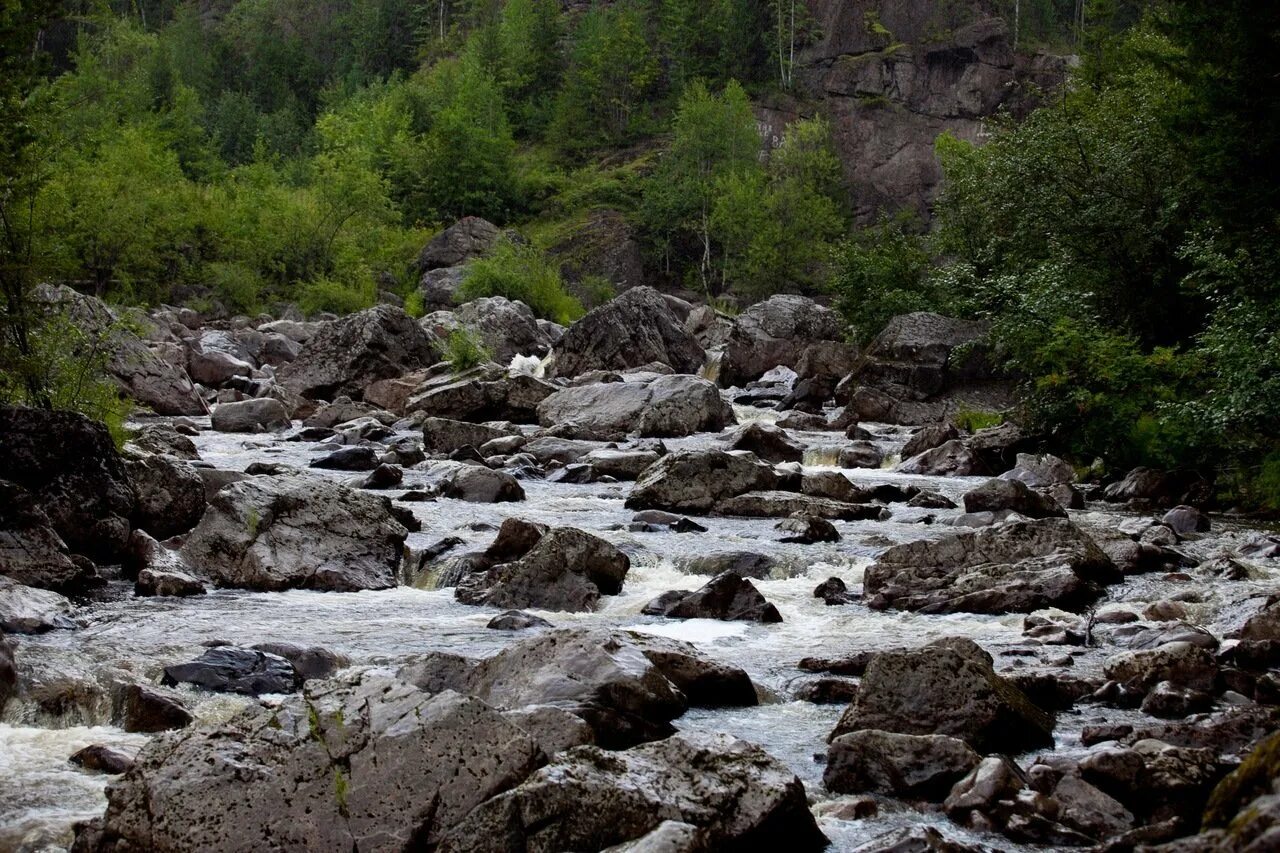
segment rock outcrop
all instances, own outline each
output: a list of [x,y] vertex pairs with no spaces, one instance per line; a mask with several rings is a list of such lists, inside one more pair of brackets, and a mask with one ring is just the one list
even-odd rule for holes
[[569,327],[553,349],[552,370],[555,376],[573,377],[592,370],[626,370],[657,362],[669,366],[677,373],[694,374],[704,365],[705,353],[659,292],[649,287],[636,287],[627,291],[612,301],[592,311]]
[[341,394],[360,400],[365,386],[377,380],[391,378],[434,363],[437,356],[432,338],[403,310],[387,305],[380,305],[323,325],[305,344],[294,361],[280,370],[279,377],[284,387],[303,397],[311,399],[330,399]]
[[856,349],[844,343],[843,325],[836,313],[806,297],[792,294],[779,294],[749,307],[735,319],[721,360],[719,382],[725,386],[744,385],[780,365],[796,370],[806,358],[817,363],[826,362],[848,367]]

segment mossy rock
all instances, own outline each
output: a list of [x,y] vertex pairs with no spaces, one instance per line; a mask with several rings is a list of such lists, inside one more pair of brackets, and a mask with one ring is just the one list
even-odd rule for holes
[[1273,793],[1273,785],[1280,776],[1280,731],[1259,742],[1236,770],[1224,778],[1213,791],[1204,812],[1202,823],[1204,829],[1224,827],[1230,825],[1243,810],[1258,797]]

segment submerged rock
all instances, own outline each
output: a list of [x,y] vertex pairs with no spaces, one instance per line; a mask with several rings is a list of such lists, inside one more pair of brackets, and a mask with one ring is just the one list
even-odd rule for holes
[[777,623],[783,620],[774,605],[770,604],[750,581],[733,572],[729,571],[716,576],[704,586],[694,592],[676,591],[665,593],[645,606],[642,613],[680,619],[703,618],[733,621],[746,621],[766,623]]

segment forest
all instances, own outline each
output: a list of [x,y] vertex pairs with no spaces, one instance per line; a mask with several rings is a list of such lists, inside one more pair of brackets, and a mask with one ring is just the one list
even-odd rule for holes
[[[776,292],[799,292],[835,300],[853,340],[868,343],[892,315],[920,309],[989,320],[1003,370],[1020,382],[1018,417],[1079,466],[1184,468],[1214,474],[1224,501],[1256,509],[1280,509],[1280,184],[1270,178],[1280,139],[1280,9],[1262,0],[1003,0],[992,7],[1014,24],[1017,47],[1079,57],[1070,78],[1026,114],[997,116],[982,146],[943,133],[935,145],[946,178],[928,221],[887,208],[878,222],[856,222],[828,117],[795,80],[805,47],[820,36],[820,24],[796,0],[638,0],[563,4],[557,0],[328,0],[52,2],[5,0],[0,9],[0,269],[4,287],[1,398],[30,402],[51,399],[50,353],[69,331],[31,307],[35,284],[58,281],[124,306],[185,305],[207,313],[254,314],[294,304],[307,314],[356,312],[392,293],[421,314],[414,260],[428,238],[463,215],[481,216],[522,235],[475,270],[466,293],[520,297],[541,316],[567,324],[614,294],[609,280],[566,281],[542,253],[597,210],[619,210],[638,237],[656,285],[697,295],[729,313]],[[763,158],[755,107],[783,99],[798,104],[802,117]]]

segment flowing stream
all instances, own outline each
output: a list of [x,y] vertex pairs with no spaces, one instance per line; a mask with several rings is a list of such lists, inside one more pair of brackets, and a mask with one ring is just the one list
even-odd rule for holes
[[[808,789],[834,850],[848,849],[898,827],[934,823],[955,838],[998,850],[1020,849],[1003,838],[979,837],[948,823],[942,814],[927,814],[885,799],[877,818],[859,821],[836,820],[821,781],[825,739],[844,708],[789,700],[801,658],[922,644],[950,634],[971,637],[995,656],[998,671],[1030,666],[1070,651],[1078,671],[1094,672],[1113,649],[1038,647],[1022,638],[1023,616],[935,615],[872,611],[860,603],[830,608],[811,596],[815,585],[835,575],[856,589],[866,566],[889,544],[948,533],[946,520],[959,512],[894,507],[888,522],[836,522],[841,542],[806,546],[780,543],[772,519],[699,519],[708,533],[632,532],[626,528],[632,514],[623,505],[630,483],[576,485],[525,480],[526,502],[483,505],[450,500],[408,504],[424,526],[407,541],[416,550],[452,535],[467,541],[458,551],[485,546],[508,515],[579,528],[607,538],[630,555],[633,565],[621,596],[604,598],[599,612],[586,614],[539,613],[559,627],[608,624],[688,640],[714,658],[740,665],[775,698],[753,709],[693,710],[675,722],[681,729],[726,731],[760,744],[795,770]],[[18,670],[52,702],[11,701],[0,724],[0,850],[39,851],[65,849],[74,822],[102,814],[108,778],[69,765],[68,755],[93,742],[136,751],[148,738],[109,726],[112,679],[158,680],[162,666],[195,658],[211,640],[246,646],[267,640],[322,646],[349,656],[354,665],[396,665],[426,651],[445,650],[476,656],[493,654],[522,635],[485,628],[495,610],[456,604],[450,590],[397,589],[352,594],[218,590],[196,598],[133,598],[129,583],[117,582],[75,612],[80,629],[19,638]],[[722,550],[750,550],[779,558],[775,577],[755,583],[784,616],[781,625],[665,620],[640,614],[645,602],[668,589],[694,589],[707,579],[680,571],[690,557]],[[1279,560],[1252,563],[1252,577],[1245,581],[1143,575],[1109,590],[1109,600],[1140,612],[1146,603],[1177,596],[1195,621],[1220,636],[1250,612],[1241,602],[1274,592]],[[271,461],[303,466],[328,447],[261,437],[202,432],[195,440],[202,458],[216,467],[241,470],[252,462]],[[905,482],[940,492],[955,500],[985,478],[918,477],[882,469],[843,471],[859,483]],[[1087,706],[1058,715],[1058,749],[1079,752],[1079,730],[1088,723],[1122,718],[1130,712]],[[1198,558],[1240,544],[1252,530],[1215,517],[1213,534],[1184,546]],[[188,691],[187,700],[200,721],[224,720],[250,699]],[[791,433],[808,447],[806,469],[831,469],[840,433]],[[1115,526],[1126,514],[1093,504],[1072,516],[1083,525]],[[878,443],[894,457],[908,433],[899,427],[869,425]],[[716,435],[667,441],[672,449],[715,445]],[[739,421],[774,417],[772,412],[738,407]],[[349,481],[360,475],[312,470],[311,475]],[[414,488],[422,472],[407,469],[403,489]]]

